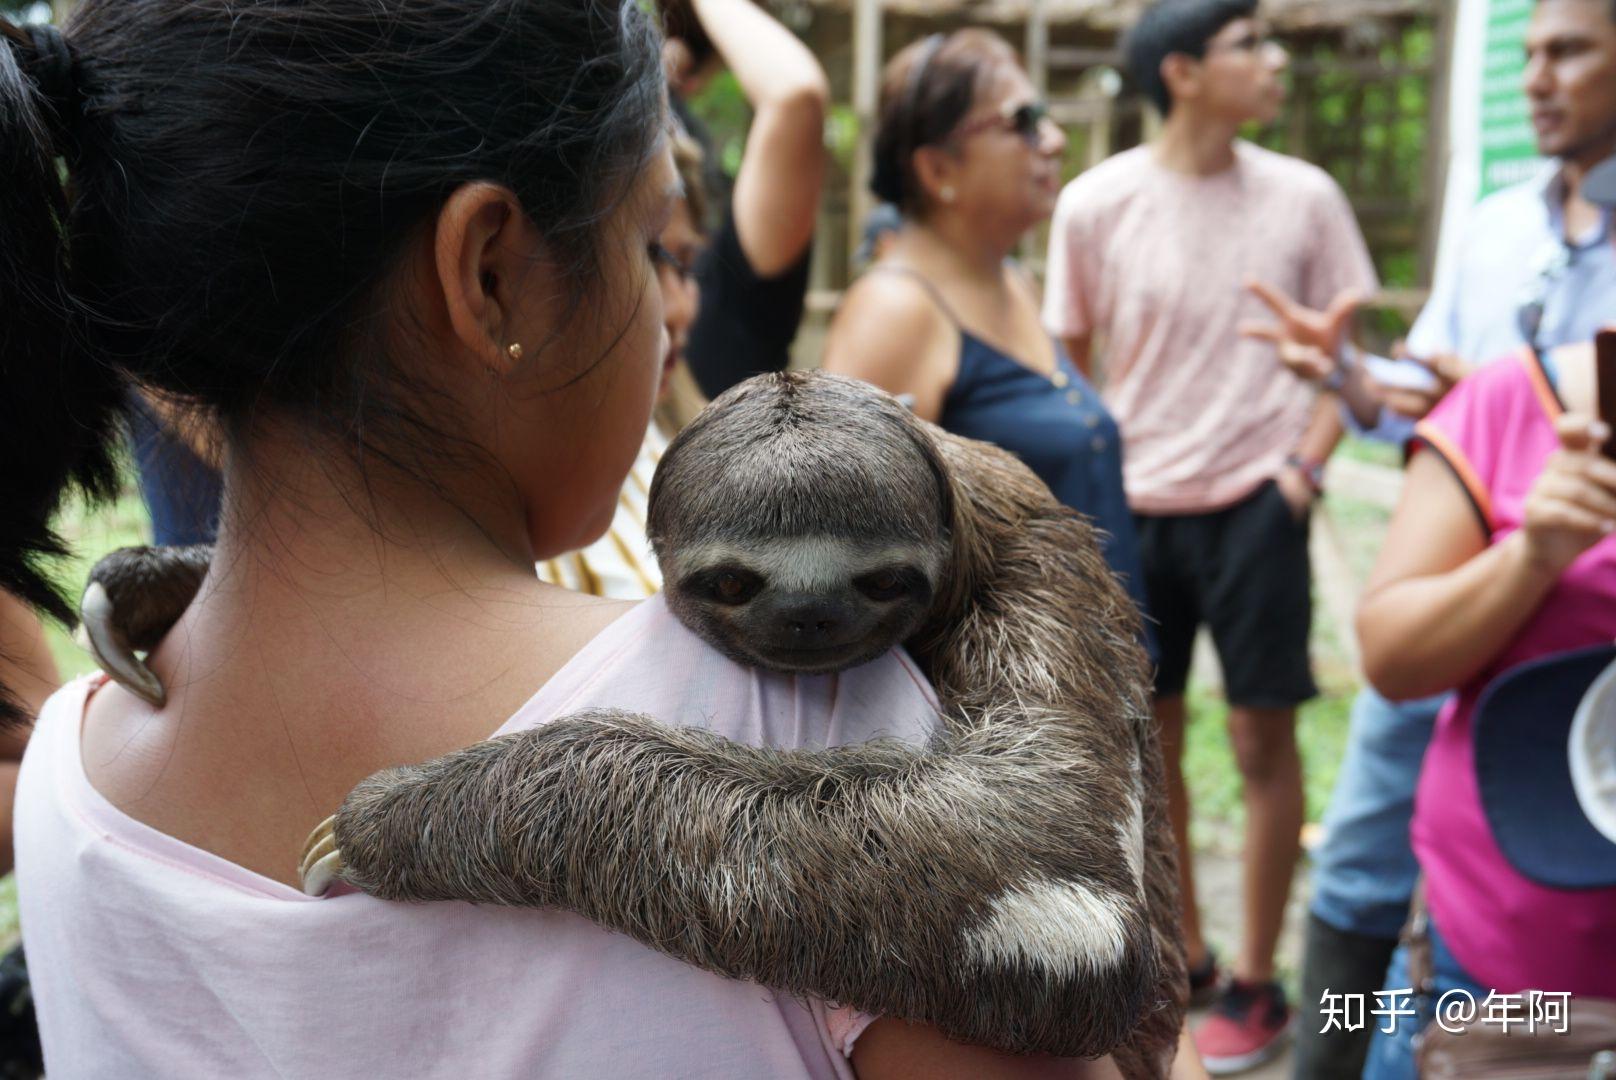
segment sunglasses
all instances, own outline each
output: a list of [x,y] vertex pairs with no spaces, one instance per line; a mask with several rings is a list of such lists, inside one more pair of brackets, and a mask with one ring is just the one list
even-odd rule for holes
[[1031,146],[1037,146],[1042,136],[1042,126],[1049,113],[1047,102],[1033,101],[995,116],[985,117],[961,127],[954,134],[954,138],[964,138],[983,130],[1001,128],[1016,134]]

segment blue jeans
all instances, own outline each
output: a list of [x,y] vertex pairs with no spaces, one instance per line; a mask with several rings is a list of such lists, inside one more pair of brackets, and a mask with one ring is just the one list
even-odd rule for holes
[[[1414,1018],[1399,1018],[1391,1034],[1383,1030],[1387,1020],[1380,1017],[1371,1018],[1375,1026],[1362,1078],[1366,1080],[1415,1080],[1416,1074],[1413,1042],[1415,1035],[1433,1020],[1437,1003],[1448,991],[1462,991],[1471,995],[1478,1008],[1489,992],[1466,973],[1445,946],[1433,922],[1429,933],[1432,949],[1433,989],[1430,1000],[1414,999],[1413,1005],[1420,1013]],[[1386,989],[1411,988],[1406,947],[1400,946],[1394,954],[1387,974]],[[1408,999],[1398,999],[1398,1005],[1404,1004]]]
[[1436,716],[1446,696],[1393,704],[1366,686],[1354,702],[1346,751],[1324,821],[1325,839],[1312,854],[1313,914],[1338,930],[1395,940],[1406,918],[1419,870],[1410,847],[1409,830],[1417,782]]

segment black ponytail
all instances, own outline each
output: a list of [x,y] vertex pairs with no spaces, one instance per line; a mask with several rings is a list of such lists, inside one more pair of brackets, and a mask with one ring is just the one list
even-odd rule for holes
[[[110,495],[116,482],[112,450],[122,389],[118,374],[92,353],[83,320],[67,284],[69,254],[65,244],[67,199],[58,158],[69,138],[74,108],[70,52],[52,27],[23,29],[0,19],[0,160],[7,168],[0,186],[0,495],[0,586],[45,613],[69,623],[72,611],[45,573],[46,561],[65,552],[50,526],[65,494],[76,486],[94,499]],[[16,719],[15,702],[0,698],[0,720]]]

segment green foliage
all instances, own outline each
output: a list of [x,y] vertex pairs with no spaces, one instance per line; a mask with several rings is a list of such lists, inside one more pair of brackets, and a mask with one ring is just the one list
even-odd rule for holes
[[751,110],[734,75],[727,70],[722,70],[699,93],[688,100],[691,110],[708,129],[718,159],[717,163],[727,177],[733,179],[738,171],[751,118]]
[[[64,585],[69,596],[77,596],[82,589],[90,568],[104,555],[118,548],[151,543],[150,521],[144,505],[131,482],[113,505],[87,508],[78,500],[66,508],[57,524],[58,531],[68,542],[73,555],[61,565],[54,576]],[[65,680],[96,670],[91,657],[75,644],[68,633],[55,623],[46,623],[47,638],[60,674]]]

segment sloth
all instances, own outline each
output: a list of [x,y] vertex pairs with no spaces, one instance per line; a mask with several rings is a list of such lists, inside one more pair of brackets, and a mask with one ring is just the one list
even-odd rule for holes
[[[924,747],[884,740],[818,750],[757,748],[618,711],[580,713],[363,780],[304,848],[304,887],[321,892],[332,876],[379,898],[563,907],[698,967],[793,993],[932,1024],[953,1038],[1007,1050],[1089,1057],[1112,1053],[1129,1078],[1165,1077],[1187,1001],[1187,980],[1178,917],[1177,874],[1136,609],[1102,559],[1094,530],[1007,452],[942,432],[868,384],[822,373],[755,377],[717,399],[669,446],[652,483],[648,527],[672,613],[706,641],[743,665],[796,675],[846,670],[904,643],[936,686],[942,723]],[[160,704],[162,687],[133,651],[155,644],[196,593],[210,549],[125,549],[98,563],[84,598],[85,629],[102,666],[136,692]]]

